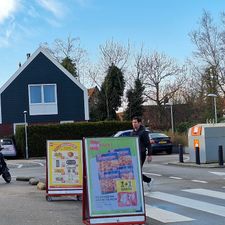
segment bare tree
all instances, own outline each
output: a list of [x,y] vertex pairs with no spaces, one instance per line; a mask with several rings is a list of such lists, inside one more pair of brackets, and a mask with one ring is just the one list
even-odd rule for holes
[[[214,68],[216,75],[218,78],[218,86],[221,92],[225,95],[225,30],[220,31],[216,25],[214,24],[213,19],[209,12],[204,11],[201,20],[199,29],[190,33],[190,37],[196,48],[197,49],[193,52],[194,58],[197,62],[201,61],[203,63],[201,64],[202,70],[202,74],[204,74],[206,68]],[[222,22],[225,26],[225,13],[222,16]]]
[[99,47],[102,55],[101,58],[103,65],[104,68],[107,69],[112,65],[114,65],[118,67],[119,69],[123,70],[128,60],[129,55],[130,51],[130,45],[128,41],[127,47],[125,47],[119,43],[114,41],[113,39],[109,41],[106,41],[104,45],[100,45]]
[[59,63],[62,63],[63,59],[68,58],[73,62],[75,66],[78,74],[78,79],[81,80],[83,75],[85,75],[81,73],[84,71],[85,66],[87,63],[87,52],[81,46],[79,37],[73,38],[70,36],[65,39],[67,40],[56,39],[50,48],[48,43],[42,43],[41,46],[47,48],[49,51],[53,56]]
[[174,60],[168,57],[162,53],[155,52],[151,55],[145,55],[141,60],[140,64],[142,76],[143,83],[145,86],[145,90],[144,92],[147,99],[154,102],[159,106],[163,104],[166,98],[168,99],[172,99],[177,91],[181,88],[184,83],[185,79],[185,67],[180,67],[176,64]]
[[89,65],[89,67],[87,73],[88,77],[90,77],[90,78],[92,82],[91,81],[91,86],[95,85],[96,86],[100,89],[102,83],[104,79],[103,75],[102,77],[103,71],[102,73],[101,69],[99,65]]

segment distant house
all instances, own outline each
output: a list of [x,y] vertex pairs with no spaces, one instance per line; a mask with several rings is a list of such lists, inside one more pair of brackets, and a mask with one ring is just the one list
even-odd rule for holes
[[99,90],[97,86],[96,86],[92,88],[89,88],[88,90],[89,108],[96,106],[98,102],[99,96],[100,91]]
[[89,105],[90,116],[90,120],[95,120],[96,118],[96,113],[98,113],[97,110],[98,105],[99,97],[100,92],[97,86],[96,86],[92,88],[90,88],[88,89]]
[[39,47],[32,55],[28,55],[26,62],[22,65],[19,68],[15,73],[0,89],[0,136],[10,135],[8,134],[13,132],[16,125],[24,123],[24,111],[27,112],[26,116],[28,124],[47,123],[57,123],[81,121],[85,121],[89,120],[88,93],[86,88],[50,55],[46,49]]

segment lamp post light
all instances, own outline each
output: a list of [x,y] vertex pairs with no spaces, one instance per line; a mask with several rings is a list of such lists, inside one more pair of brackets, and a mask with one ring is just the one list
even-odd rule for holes
[[214,103],[214,107],[215,119],[215,123],[217,123],[217,113],[216,100],[217,95],[215,94],[209,93],[211,94],[206,95],[209,97],[213,97]]
[[169,106],[170,106],[171,120],[171,126],[172,132],[174,135],[174,124],[173,111],[173,104],[168,102],[168,103],[165,104]]
[[25,111],[23,112],[24,116],[24,121],[25,127],[24,125],[25,129],[25,156],[27,160],[29,158],[28,153],[28,145],[27,130],[27,111]]

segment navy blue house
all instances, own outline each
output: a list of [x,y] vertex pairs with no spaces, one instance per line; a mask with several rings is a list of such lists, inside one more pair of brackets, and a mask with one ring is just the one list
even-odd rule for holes
[[48,50],[39,47],[16,72],[0,89],[0,135],[2,136],[9,132],[5,129],[12,130],[18,124],[24,124],[24,113],[26,113],[26,119],[29,124],[46,123],[57,123],[81,121],[85,121],[89,120],[88,97],[87,89],[49,54]]

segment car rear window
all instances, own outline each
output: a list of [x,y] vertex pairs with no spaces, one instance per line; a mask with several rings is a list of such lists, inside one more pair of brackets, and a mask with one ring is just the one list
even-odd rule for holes
[[152,133],[148,135],[152,138],[166,137],[169,137],[167,135],[160,133]]

